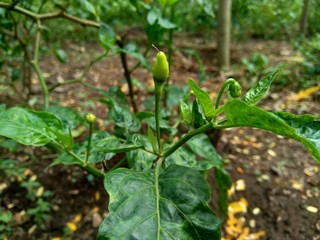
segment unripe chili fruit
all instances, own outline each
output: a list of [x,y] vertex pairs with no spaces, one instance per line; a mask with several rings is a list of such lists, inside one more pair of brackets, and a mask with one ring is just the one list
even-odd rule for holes
[[234,82],[229,86],[228,90],[231,97],[236,98],[240,97],[242,89],[239,83],[238,82]]
[[96,118],[96,116],[90,113],[88,114],[86,114],[85,118],[88,123],[94,123],[94,122]]
[[154,80],[159,83],[165,83],[169,76],[169,65],[165,54],[161,51],[160,51],[157,53],[156,60],[152,69]]

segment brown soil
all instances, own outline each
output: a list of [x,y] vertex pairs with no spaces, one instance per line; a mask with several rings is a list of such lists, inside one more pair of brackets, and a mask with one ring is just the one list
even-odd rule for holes
[[[248,201],[248,211],[241,215],[245,220],[245,226],[250,226],[250,232],[256,232],[262,229],[267,234],[261,239],[284,240],[320,240],[320,213],[307,212],[307,206],[313,206],[320,209],[319,194],[320,173],[319,166],[301,144],[294,141],[263,131],[243,128],[224,131],[216,149],[226,158],[226,167],[230,174],[234,183],[239,179],[243,179],[247,187],[242,191],[237,191],[230,197],[230,203],[243,197]],[[46,172],[43,171],[53,158],[48,151],[42,148],[38,149],[28,148],[37,162],[29,167],[46,189],[53,192],[50,202],[53,210],[44,230],[36,229],[31,235],[27,233],[33,225],[28,222],[13,226],[13,239],[50,239],[54,237],[60,237],[66,234],[67,223],[73,221],[76,215],[81,214],[81,220],[76,223],[78,229],[71,233],[71,239],[87,240],[96,238],[98,222],[107,215],[107,201],[108,197],[100,180],[88,180],[88,175],[78,168],[58,166],[50,169]],[[249,56],[251,52],[257,51],[264,52],[270,59],[273,66],[282,61],[288,61],[288,56],[294,56],[295,52],[285,42],[265,41],[252,41],[233,46],[232,59],[235,67],[231,72],[219,74],[211,59],[215,57],[215,46],[207,45],[194,41],[193,46],[203,46],[197,48],[205,64],[207,73],[207,80],[202,85],[213,97],[226,77],[233,76],[238,78],[243,75],[244,70],[240,63],[241,57]],[[97,51],[101,51],[100,47],[87,44],[80,47],[74,44],[66,43],[65,45],[68,50],[69,61],[67,65],[62,65],[50,56],[45,56],[41,62],[41,66],[45,73],[49,84],[56,82],[60,79],[72,79],[78,76],[84,67],[93,57]],[[98,96],[96,93],[80,85],[67,85],[58,88],[51,94],[51,99],[55,102],[65,106],[75,107],[79,111],[90,111],[95,113],[99,118],[104,119],[107,113],[105,106],[94,101]],[[120,59],[112,57],[101,61],[94,65],[86,77],[86,81],[100,88],[107,90],[110,85],[120,85],[124,91],[128,91],[122,74]],[[295,113],[314,113],[319,114],[319,103],[307,98],[301,101],[287,101],[293,89],[282,90],[275,87],[261,105],[268,109],[285,110]],[[185,84],[188,77],[198,79],[198,66],[192,58],[184,55],[181,51],[177,50],[174,57],[174,64],[171,71],[171,82],[180,85]],[[22,188],[14,187],[17,182],[13,181],[4,193],[0,203],[3,210],[11,202],[18,202],[19,207],[17,211],[28,207],[28,202],[23,200]],[[139,102],[147,97],[146,86],[152,86],[151,76],[145,69],[139,69],[133,76],[143,83],[144,88],[136,90]],[[178,49],[190,47],[182,39],[177,43]],[[33,89],[41,100],[40,89],[36,83]],[[257,216],[251,212],[255,207],[261,210]],[[129,57],[129,65],[133,66],[135,60]],[[255,220],[255,226],[249,224],[251,220]],[[25,155],[25,151],[16,154]],[[143,105],[138,105],[141,110]]]

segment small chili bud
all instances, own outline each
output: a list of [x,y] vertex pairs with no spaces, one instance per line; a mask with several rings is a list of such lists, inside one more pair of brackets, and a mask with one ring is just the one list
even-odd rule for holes
[[160,50],[157,54],[155,63],[154,64],[152,71],[155,82],[162,83],[166,82],[169,76],[169,65],[165,54],[161,51]]
[[88,114],[86,114],[85,118],[88,123],[94,123],[94,122],[96,118],[96,116],[90,113]]
[[229,86],[228,91],[231,97],[234,98],[238,98],[241,94],[242,89],[239,83],[235,81],[236,82],[234,82]]

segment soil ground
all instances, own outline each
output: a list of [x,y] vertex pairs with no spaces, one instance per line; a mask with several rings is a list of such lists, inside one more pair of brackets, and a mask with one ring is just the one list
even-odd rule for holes
[[[248,239],[293,240],[320,240],[320,212],[310,211],[310,206],[320,210],[320,175],[319,166],[300,143],[271,133],[254,129],[238,128],[223,132],[217,147],[218,152],[225,158],[226,168],[230,174],[234,183],[233,191],[230,195],[230,203],[239,204],[244,208],[234,217],[239,223],[234,231],[228,230],[228,220],[225,224],[224,237],[228,239],[240,239],[241,232]],[[32,158],[36,163],[28,167],[45,189],[50,190],[53,194],[49,201],[53,210],[43,229],[38,228],[32,229],[33,225],[30,220],[20,221],[16,219],[16,224],[12,225],[13,235],[10,239],[34,239],[41,240],[68,237],[72,239],[87,240],[96,238],[97,230],[100,222],[107,214],[107,206],[108,198],[101,181],[92,179],[80,169],[72,167],[55,166],[44,173],[45,169],[56,155],[44,148],[29,148],[16,152],[16,157],[26,162]],[[198,79],[198,65],[193,58],[184,55],[182,49],[195,47],[204,62],[207,78],[202,85],[214,98],[223,81],[230,76],[241,79],[246,71],[241,63],[241,57],[248,57],[252,53],[258,51],[269,57],[271,67],[285,61],[289,66],[298,56],[287,43],[275,41],[251,41],[232,45],[232,58],[233,66],[230,72],[219,74],[214,63],[216,48],[196,39],[191,44],[180,38],[176,44],[177,48],[174,57],[170,80],[173,84],[184,85],[189,77]],[[63,65],[50,56],[44,56],[41,65],[49,84],[64,79],[72,79],[78,77],[88,62],[101,50],[99,46],[87,44],[80,45],[66,42],[65,47],[68,53],[68,64]],[[293,84],[273,86],[267,98],[259,104],[269,110],[283,110],[298,114],[311,113],[319,115],[319,102],[310,96],[298,100],[292,100],[292,95],[298,91]],[[91,111],[101,119],[105,119],[107,112],[105,106],[95,101],[97,94],[80,85],[66,85],[58,88],[51,95],[52,101],[62,105],[73,107],[80,111]],[[123,76],[120,59],[112,57],[98,62],[89,72],[85,80],[95,86],[106,90],[113,85],[121,85],[123,92],[128,92]],[[22,210],[30,207],[24,197],[26,193],[19,185],[16,179],[1,179],[9,184],[1,195],[1,209],[5,209],[13,202],[17,218]],[[146,87],[152,86],[152,77],[145,69],[139,69],[133,74],[142,84],[142,88],[136,87],[136,94],[140,103],[147,97]],[[40,90],[35,82],[34,93],[41,100]],[[129,57],[129,65],[133,67],[135,60]],[[3,151],[3,156],[8,156],[7,152]]]

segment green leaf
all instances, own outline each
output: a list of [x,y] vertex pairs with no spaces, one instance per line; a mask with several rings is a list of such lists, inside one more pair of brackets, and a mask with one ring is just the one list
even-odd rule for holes
[[169,85],[167,89],[167,95],[166,104],[170,112],[174,107],[179,106],[181,98],[182,99],[186,99],[190,91],[188,86],[183,87],[175,85]]
[[[112,135],[105,131],[99,131],[92,135],[90,155],[88,161],[93,164],[98,163],[104,160],[109,160],[116,155],[114,152],[102,152],[101,149],[114,149],[120,145],[120,140],[116,137]],[[75,164],[79,164],[79,161],[67,153],[63,153],[57,158],[52,162],[48,168],[54,166],[58,164],[71,165]],[[83,142],[74,146],[73,152],[80,158],[84,160],[86,158],[87,146],[87,140]]]
[[60,119],[63,124],[64,128],[68,130],[69,129],[73,129],[80,125],[80,124],[84,123],[84,119],[78,112],[71,108],[70,107],[62,106],[56,105],[58,106],[50,106],[45,110],[48,112],[53,114],[58,118]]
[[229,201],[228,191],[231,187],[232,185],[232,181],[229,175],[224,168],[216,168],[214,174],[215,179],[215,183],[217,187],[218,193],[218,202],[220,211],[225,219],[226,215],[227,217],[228,207],[228,199]]
[[212,145],[207,135],[205,134],[200,134],[190,139],[187,143],[187,144],[194,153],[203,158],[209,160],[213,165],[214,166],[218,168],[223,168],[224,163],[222,157],[217,153],[215,149]]
[[120,239],[124,240],[135,239],[143,240],[152,239],[156,240],[177,239],[189,240],[198,239],[205,239],[219,240],[221,235],[219,219],[212,212],[208,205],[211,196],[210,187],[199,172],[183,166],[171,165],[159,174],[153,172],[139,172],[128,169],[118,169],[106,175],[105,182],[105,187],[108,192],[110,197],[109,208],[109,215],[100,226],[99,231],[98,240],[115,239]]
[[6,104],[0,104],[0,112],[4,111],[6,108]]
[[192,106],[192,119],[194,119],[194,120],[193,124],[194,128],[198,128],[202,126],[207,122],[204,117],[202,113],[200,108],[199,107],[198,101],[199,100],[195,99]]
[[66,63],[67,61],[67,53],[62,49],[53,49],[54,54],[61,63]]
[[206,117],[208,118],[212,118],[215,114],[215,111],[214,106],[210,98],[209,94],[197,86],[192,79],[189,79],[188,82],[195,95],[199,101]]
[[151,66],[148,60],[139,52],[135,44],[129,43],[131,44],[126,45],[121,51],[130,55],[137,59],[147,70],[151,71]]
[[159,0],[159,1],[164,7],[168,6],[171,7],[180,1],[181,0]]
[[158,21],[159,24],[162,28],[167,29],[173,29],[177,27],[177,25],[173,23],[168,19],[163,18],[159,18]]
[[237,127],[253,127],[262,129],[276,133],[302,142],[308,150],[319,163],[320,161],[320,118],[310,115],[294,115],[289,113],[279,112],[271,113],[259,108],[255,106],[250,106],[246,103],[235,98],[234,100],[227,102],[225,106],[225,110],[227,117],[227,124],[222,128]]
[[272,82],[278,73],[279,72],[278,70],[266,77],[261,80],[254,86],[244,95],[243,99],[247,104],[251,105],[255,105],[260,102],[260,101],[265,95],[269,89],[270,86]]
[[139,130],[141,126],[139,121],[138,119],[129,109],[125,108],[116,105],[112,107],[109,114],[110,119],[114,121],[115,125],[125,130],[125,132],[129,131],[131,132],[135,132]]
[[81,2],[85,8],[85,9],[91,13],[95,16],[97,15],[96,11],[94,7],[89,1],[85,0],[81,0]]
[[214,4],[212,0],[197,0],[198,4],[200,5],[207,15],[209,15],[209,16],[214,18],[215,16],[214,12],[214,8],[213,4]]
[[174,164],[187,167],[194,169],[198,171],[207,171],[211,169],[214,165],[211,160],[204,159],[200,160],[197,160],[197,157],[195,153],[189,149],[185,147],[181,147],[174,152],[174,153],[167,157],[165,162],[165,166],[168,166]]
[[[143,149],[139,149],[131,151],[126,154],[128,161],[129,167],[136,170],[141,171],[143,171],[151,169],[153,161],[157,158],[157,156],[153,154],[150,153],[152,146],[147,137],[143,135],[137,134],[133,134],[131,135],[127,135],[127,141],[136,145],[140,145],[144,146]],[[144,149],[150,150],[148,151],[150,152],[145,151]]]
[[193,123],[193,116],[191,111],[189,107],[185,102],[181,100],[180,103],[180,110],[183,122],[189,127],[191,127]]
[[11,153],[15,153],[17,150],[19,146],[18,142],[15,141],[11,139],[1,138],[0,139],[0,148],[7,148]]
[[156,152],[157,150],[157,144],[156,137],[155,137],[153,132],[149,125],[148,126],[148,139],[150,143],[152,146],[153,151]]
[[161,13],[159,9],[152,9],[152,10],[148,12],[147,17],[148,24],[152,25],[155,24],[155,23],[159,17],[160,19],[161,17]]
[[[194,137],[187,142],[187,144],[192,150],[197,155],[202,157],[208,161],[211,165],[211,167],[215,167],[215,173],[216,185],[218,189],[219,196],[218,201],[220,210],[224,217],[227,215],[228,205],[228,189],[230,189],[232,182],[230,177],[224,167],[224,163],[223,159],[216,151],[206,134],[201,134]],[[204,160],[199,161],[203,162]]]
[[106,50],[115,49],[115,46],[116,36],[113,30],[110,26],[105,23],[102,22],[99,29],[99,38],[102,45]]
[[41,146],[45,145],[50,142],[61,144],[61,136],[68,137],[68,134],[63,134],[63,126],[61,122],[57,117],[50,113],[25,109],[16,107],[0,112],[0,135],[13,139],[22,144],[26,145]]

